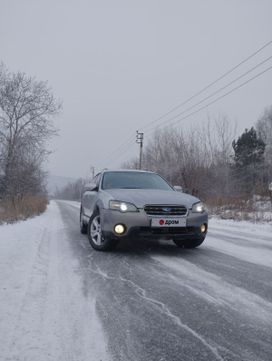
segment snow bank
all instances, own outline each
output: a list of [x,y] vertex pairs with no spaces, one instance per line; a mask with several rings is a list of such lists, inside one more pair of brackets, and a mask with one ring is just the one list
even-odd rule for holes
[[75,360],[79,361],[94,360],[108,360],[108,356],[101,326],[96,314],[95,305],[95,294],[91,295],[84,294],[80,272],[80,266],[69,243],[58,207],[55,202],[51,202],[47,210],[43,215],[12,225],[0,225],[0,337],[1,343],[0,360],[55,361]]

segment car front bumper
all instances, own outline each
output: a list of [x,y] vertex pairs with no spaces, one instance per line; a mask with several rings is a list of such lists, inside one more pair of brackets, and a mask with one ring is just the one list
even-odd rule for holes
[[[160,217],[147,215],[143,209],[141,209],[137,212],[125,212],[123,213],[119,211],[106,209],[102,209],[100,212],[102,229],[105,236],[116,239],[136,237],[158,239],[179,239],[183,240],[190,239],[204,239],[206,235],[208,226],[208,216],[206,212],[202,213],[193,213],[189,211],[188,215],[186,217],[186,227],[151,227],[151,218],[174,218],[164,216]],[[116,224],[121,224],[125,227],[125,231],[122,235],[118,235],[113,231]],[[201,232],[200,228],[203,223],[206,227],[206,232]]]

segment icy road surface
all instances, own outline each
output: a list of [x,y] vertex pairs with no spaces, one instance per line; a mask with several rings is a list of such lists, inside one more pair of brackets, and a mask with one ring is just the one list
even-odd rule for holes
[[39,217],[13,225],[0,226],[0,361],[7,361],[178,361],[211,361],[215,360],[244,361],[272,361],[272,226],[211,220],[208,239],[200,248],[193,250],[180,250],[170,242],[154,242],[122,243],[113,253],[98,253],[91,248],[86,237],[80,234],[78,224],[79,204],[70,202],[51,202],[46,213]]

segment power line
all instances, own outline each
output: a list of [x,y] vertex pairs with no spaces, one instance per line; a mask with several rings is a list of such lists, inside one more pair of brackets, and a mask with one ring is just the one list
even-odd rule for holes
[[168,115],[176,110],[186,104],[193,99],[198,96],[217,83],[235,70],[242,65],[255,56],[268,46],[272,44],[272,40],[271,40],[265,44],[247,57],[236,65],[224,73],[219,77],[188,98],[181,103],[171,109],[166,113],[150,122],[150,125],[164,118]]
[[[167,122],[171,121],[175,119],[193,109],[207,100],[211,98],[215,95],[219,93],[223,90],[227,88],[250,73],[255,70],[262,65],[272,59],[272,56],[269,56],[269,57],[265,59],[261,62],[256,65],[241,75],[230,82],[224,86],[215,91],[204,98],[198,102],[187,108],[181,112],[174,116],[168,119],[167,120]],[[161,123],[161,124],[165,124],[166,120]],[[146,127],[142,128],[146,130]]]
[[[189,118],[189,117],[198,113],[204,109],[213,104],[237,90],[254,80],[268,71],[272,69],[272,65],[261,72],[250,78],[246,81],[240,84],[229,91],[214,99],[214,100],[192,112],[170,124],[172,126],[173,126],[185,119]],[[132,146],[131,140],[134,139],[134,134],[133,137],[131,137],[124,143],[115,150],[116,151],[111,152],[110,161],[114,155],[115,154],[120,150],[120,151],[124,149],[124,147],[129,148]],[[147,134],[151,133],[158,126],[155,126],[145,132]],[[160,127],[167,122],[171,121],[170,120],[166,120],[160,124],[159,127]],[[232,83],[243,76],[242,75],[233,81],[230,83]],[[261,63],[264,63],[268,59],[272,57],[270,57],[265,60]],[[247,73],[251,71],[253,69],[252,67]],[[231,84],[229,84],[222,88],[225,88]],[[256,65],[254,68],[255,68],[260,65]],[[202,103],[203,101],[199,102]],[[175,116],[174,119],[176,118]]]
[[[242,65],[255,56],[268,46],[272,44],[272,39],[240,62],[236,65],[224,73],[219,77],[188,98],[184,101],[168,111],[168,112],[150,122],[144,129],[157,122],[192,100],[210,88]],[[197,106],[224,89],[243,77],[244,76],[255,69],[262,64],[272,57],[269,57],[262,62],[258,64],[245,73],[217,91],[208,96],[204,99],[167,121],[174,119]],[[193,115],[206,108],[210,105],[223,98],[229,94],[250,82],[270,69],[269,68],[262,72],[228,92],[217,98],[213,101],[193,112],[178,120],[174,124]],[[102,156],[104,160],[108,155],[110,160],[117,154],[125,149],[130,148],[132,144],[131,143],[135,135],[131,133],[131,135],[125,142],[120,145],[114,150]],[[149,133],[157,127],[153,127],[146,132]],[[165,123],[164,121],[161,125]]]
[[[272,69],[272,65],[261,72],[257,74],[251,78],[232,89],[226,93],[218,97],[212,101],[193,112],[190,113],[174,122],[175,123],[169,124],[172,126],[189,117],[200,112],[202,110],[213,104],[218,101],[244,86],[255,79],[262,75],[268,71]],[[155,127],[145,132],[148,133],[149,133],[155,129],[157,127]],[[160,126],[164,123],[166,122],[164,121]]]
[[127,162],[133,161],[137,161],[137,156],[133,150],[133,154],[128,158],[128,151],[133,147],[135,143],[133,141],[128,144],[125,150],[126,151],[121,151],[113,157],[109,161],[106,166],[112,168],[117,166],[120,167],[122,162],[124,162],[129,161]]
[[[117,154],[122,151],[122,152],[127,149],[131,147],[133,143],[132,142],[135,136],[134,132],[126,141],[122,143],[114,150],[110,152],[105,153],[102,157],[102,161],[105,160],[107,161],[107,164],[108,164],[113,160],[116,155]],[[107,157],[107,160],[106,159]]]

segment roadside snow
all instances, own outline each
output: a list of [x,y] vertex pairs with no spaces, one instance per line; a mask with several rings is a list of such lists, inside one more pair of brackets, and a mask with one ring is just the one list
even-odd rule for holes
[[272,234],[271,236],[272,228],[272,223],[270,224],[259,222],[255,223],[248,221],[241,221],[225,220],[219,219],[215,217],[213,217],[209,219],[209,224],[211,228],[215,228],[213,227],[224,229],[229,229],[238,230],[243,232],[250,233],[268,236],[266,235],[270,234],[270,238],[272,242]]
[[249,222],[237,222],[226,220],[211,219],[209,223],[209,228],[208,235],[202,247],[208,247],[248,262],[269,267],[272,267],[272,225],[264,224],[256,224]]
[[51,202],[46,212],[38,217],[11,225],[0,225],[0,338],[1,342],[0,357],[1,361],[8,360],[46,361],[53,360],[64,361],[75,360],[79,361],[94,360],[108,360],[108,356],[101,326],[97,318],[95,308],[95,295],[90,296],[84,294],[79,272],[79,265],[73,254],[65,235],[63,223],[56,202]]
[[61,202],[72,206],[76,208],[80,209],[80,202],[76,201],[61,200]]

